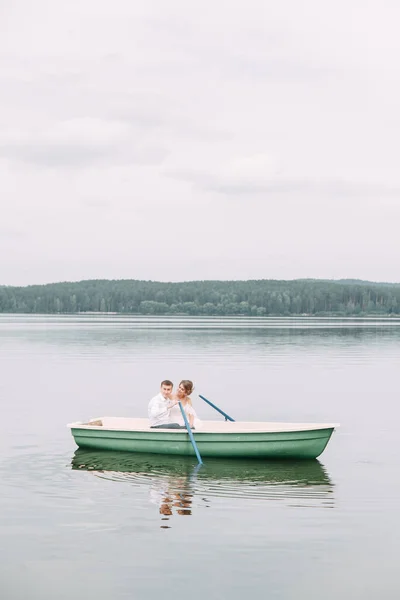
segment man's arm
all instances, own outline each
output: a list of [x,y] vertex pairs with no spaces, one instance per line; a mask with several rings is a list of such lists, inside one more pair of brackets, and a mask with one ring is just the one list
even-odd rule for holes
[[150,401],[148,409],[148,415],[150,420],[164,418],[168,419],[170,406],[168,406],[166,401],[157,396]]

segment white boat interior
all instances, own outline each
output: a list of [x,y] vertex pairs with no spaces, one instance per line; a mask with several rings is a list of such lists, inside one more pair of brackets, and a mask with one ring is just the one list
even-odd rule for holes
[[[194,430],[195,434],[208,433],[233,433],[282,432],[305,431],[337,428],[340,424],[326,423],[298,423],[278,422],[224,421],[220,420],[216,421],[210,421],[201,420],[201,427]],[[104,416],[91,419],[86,422],[76,422],[68,424],[68,428],[91,429],[103,429],[121,431],[160,431],[160,429],[150,428],[148,418],[142,418],[112,417]],[[180,431],[179,429],[162,429],[161,431],[167,431],[176,433]]]

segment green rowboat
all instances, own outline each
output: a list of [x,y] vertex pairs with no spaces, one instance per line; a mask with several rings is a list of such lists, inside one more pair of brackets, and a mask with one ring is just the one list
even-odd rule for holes
[[[201,457],[242,458],[281,459],[315,459],[323,452],[337,424],[303,423],[203,421],[201,429],[192,431]],[[187,431],[183,429],[151,429],[147,418],[99,417],[86,422],[76,422],[68,425],[79,448],[187,456],[196,456]]]

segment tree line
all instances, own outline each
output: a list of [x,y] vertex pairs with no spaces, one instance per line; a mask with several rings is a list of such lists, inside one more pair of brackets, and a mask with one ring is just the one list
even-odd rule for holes
[[50,314],[92,312],[104,312],[152,315],[244,315],[248,316],[287,315],[372,315],[376,314],[395,315],[400,314],[400,284],[373,283],[356,280],[308,280],[199,281],[174,283],[132,280],[92,280],[20,287],[0,286],[0,313],[41,313]]

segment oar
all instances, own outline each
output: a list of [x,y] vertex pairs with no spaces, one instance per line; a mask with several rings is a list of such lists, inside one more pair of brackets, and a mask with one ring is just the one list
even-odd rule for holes
[[199,394],[199,397],[202,399],[217,411],[225,417],[225,420],[234,421],[236,420],[231,417],[221,409],[219,408],[214,404],[203,396]]
[[203,463],[195,440],[190,426],[185,412],[182,405],[180,401],[179,400],[179,405],[184,422],[189,435],[189,437],[196,455],[199,464],[202,465]]

